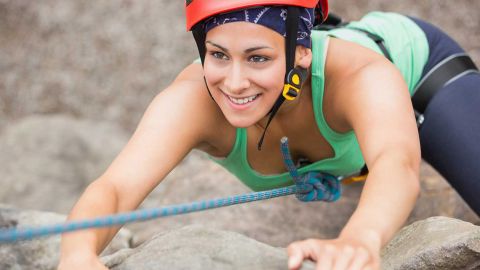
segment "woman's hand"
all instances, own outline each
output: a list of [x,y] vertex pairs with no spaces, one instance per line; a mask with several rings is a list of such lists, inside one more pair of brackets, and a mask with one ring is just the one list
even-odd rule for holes
[[351,237],[340,237],[336,239],[327,240],[311,239],[294,242],[288,246],[288,266],[290,270],[299,270],[304,259],[309,259],[316,262],[316,270],[376,270],[380,269],[380,243],[379,238],[371,234],[366,233]]

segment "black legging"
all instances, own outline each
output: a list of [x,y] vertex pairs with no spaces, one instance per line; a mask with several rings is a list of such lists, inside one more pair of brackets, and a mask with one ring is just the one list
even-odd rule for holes
[[[422,158],[432,165],[457,191],[471,208],[480,216],[480,91],[480,73],[473,72],[465,75],[448,84],[439,90],[428,104],[424,114],[424,121],[419,130],[422,154]],[[463,49],[454,41],[443,32],[434,26],[418,19],[412,18],[426,34],[429,43],[430,51],[429,59],[423,73],[425,74],[440,61],[453,54],[464,53]]]

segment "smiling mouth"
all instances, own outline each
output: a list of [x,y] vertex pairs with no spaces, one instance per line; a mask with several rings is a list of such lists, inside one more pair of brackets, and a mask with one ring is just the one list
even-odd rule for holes
[[228,95],[226,95],[232,103],[239,105],[241,105],[249,103],[255,100],[261,94],[257,94],[255,95],[243,98],[234,98]]

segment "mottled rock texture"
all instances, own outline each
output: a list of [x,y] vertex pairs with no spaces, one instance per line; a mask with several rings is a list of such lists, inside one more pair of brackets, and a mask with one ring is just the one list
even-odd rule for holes
[[100,176],[126,142],[127,138],[122,130],[110,123],[83,119],[76,119],[70,116],[62,115],[36,115],[23,118],[9,125],[0,134],[0,175],[2,186],[0,190],[0,202],[13,205],[22,208],[53,211],[64,213],[69,211],[80,194],[90,182]]
[[382,269],[422,270],[433,269],[480,269],[480,227],[466,222],[444,217],[433,217],[428,219],[416,222],[411,225],[404,228],[400,231],[384,250],[382,256]]
[[[60,236],[56,236],[45,238],[41,238],[31,241],[26,241],[8,244],[0,244],[0,269],[5,270],[52,270],[56,268],[60,254]],[[8,206],[0,204],[0,229],[17,227],[36,226],[65,222],[66,216],[50,212],[46,212],[16,209]],[[128,230],[122,229],[115,237],[102,254],[107,255],[112,254],[121,249],[129,248],[132,235]]]
[[[146,270],[155,269],[286,269],[287,258],[285,250],[281,248],[275,248],[248,238],[237,233],[215,230],[206,227],[196,226],[190,226],[158,234],[137,248],[124,250],[103,258],[106,265],[115,270],[123,270],[140,268]],[[478,269],[480,265],[480,227],[459,220],[442,217],[435,217],[417,222],[402,229],[382,252],[382,270],[393,270],[468,269]],[[314,269],[310,263],[304,263],[303,269]]]

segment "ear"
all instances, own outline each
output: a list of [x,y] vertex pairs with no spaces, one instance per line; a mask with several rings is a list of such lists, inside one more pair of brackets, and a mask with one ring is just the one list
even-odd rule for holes
[[304,68],[307,69],[309,68],[312,62],[312,53],[311,49],[305,47],[301,45],[297,45],[296,47],[295,62],[295,66],[299,66]]

